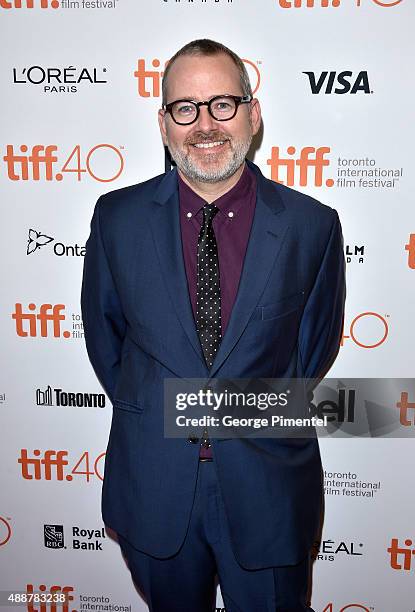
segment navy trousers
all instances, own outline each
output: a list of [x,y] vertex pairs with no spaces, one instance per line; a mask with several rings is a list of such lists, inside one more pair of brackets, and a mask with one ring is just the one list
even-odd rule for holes
[[[232,550],[225,511],[216,475],[215,462],[199,462],[196,492],[187,534],[180,550],[172,558],[158,559],[138,551],[119,534],[119,542],[135,584],[149,608],[150,612],[215,612],[216,586],[219,581],[226,612],[314,612],[306,603],[310,561],[308,556],[301,564],[294,566],[274,567],[257,570],[246,570],[237,563]],[[259,516],[252,520],[261,520]]]

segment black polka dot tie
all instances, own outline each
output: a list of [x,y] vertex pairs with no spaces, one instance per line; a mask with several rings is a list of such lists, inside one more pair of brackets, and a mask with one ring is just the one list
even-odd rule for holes
[[221,341],[221,307],[219,266],[217,245],[212,223],[214,217],[219,210],[214,204],[206,204],[203,208],[203,221],[198,239],[197,264],[197,289],[196,312],[196,326],[207,366],[210,370]]

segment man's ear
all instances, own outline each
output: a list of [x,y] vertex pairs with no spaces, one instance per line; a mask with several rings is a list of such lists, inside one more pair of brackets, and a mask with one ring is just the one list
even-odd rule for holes
[[158,112],[158,120],[160,131],[164,146],[168,146],[167,139],[166,128],[165,124],[166,118],[166,114],[164,110],[160,109]]
[[261,109],[259,101],[256,97],[250,103],[250,113],[252,129],[253,135],[257,134],[260,128],[261,122]]

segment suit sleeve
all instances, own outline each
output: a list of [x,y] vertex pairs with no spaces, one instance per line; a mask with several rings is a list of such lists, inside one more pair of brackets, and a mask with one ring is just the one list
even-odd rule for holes
[[344,307],[346,294],[345,277],[345,262],[342,231],[338,213],[334,209],[334,218],[329,237],[317,276],[305,306],[301,322],[299,336],[299,346],[303,369],[305,378],[322,379],[330,368],[334,361],[339,351],[344,319]]
[[91,230],[86,245],[81,294],[81,307],[86,345],[89,358],[97,376],[109,398],[113,402],[115,388],[120,368],[121,350],[126,328],[126,322],[110,268],[102,237],[100,223],[100,213],[103,199],[99,198],[96,204],[91,222]]

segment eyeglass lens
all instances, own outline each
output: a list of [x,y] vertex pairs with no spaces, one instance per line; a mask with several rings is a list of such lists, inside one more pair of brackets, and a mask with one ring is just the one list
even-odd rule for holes
[[[215,98],[210,105],[210,112],[213,117],[218,120],[225,120],[230,118],[235,114],[236,106],[235,100],[231,98]],[[197,115],[197,107],[195,103],[188,101],[180,101],[172,106],[172,115],[175,120],[181,123],[191,123]]]

